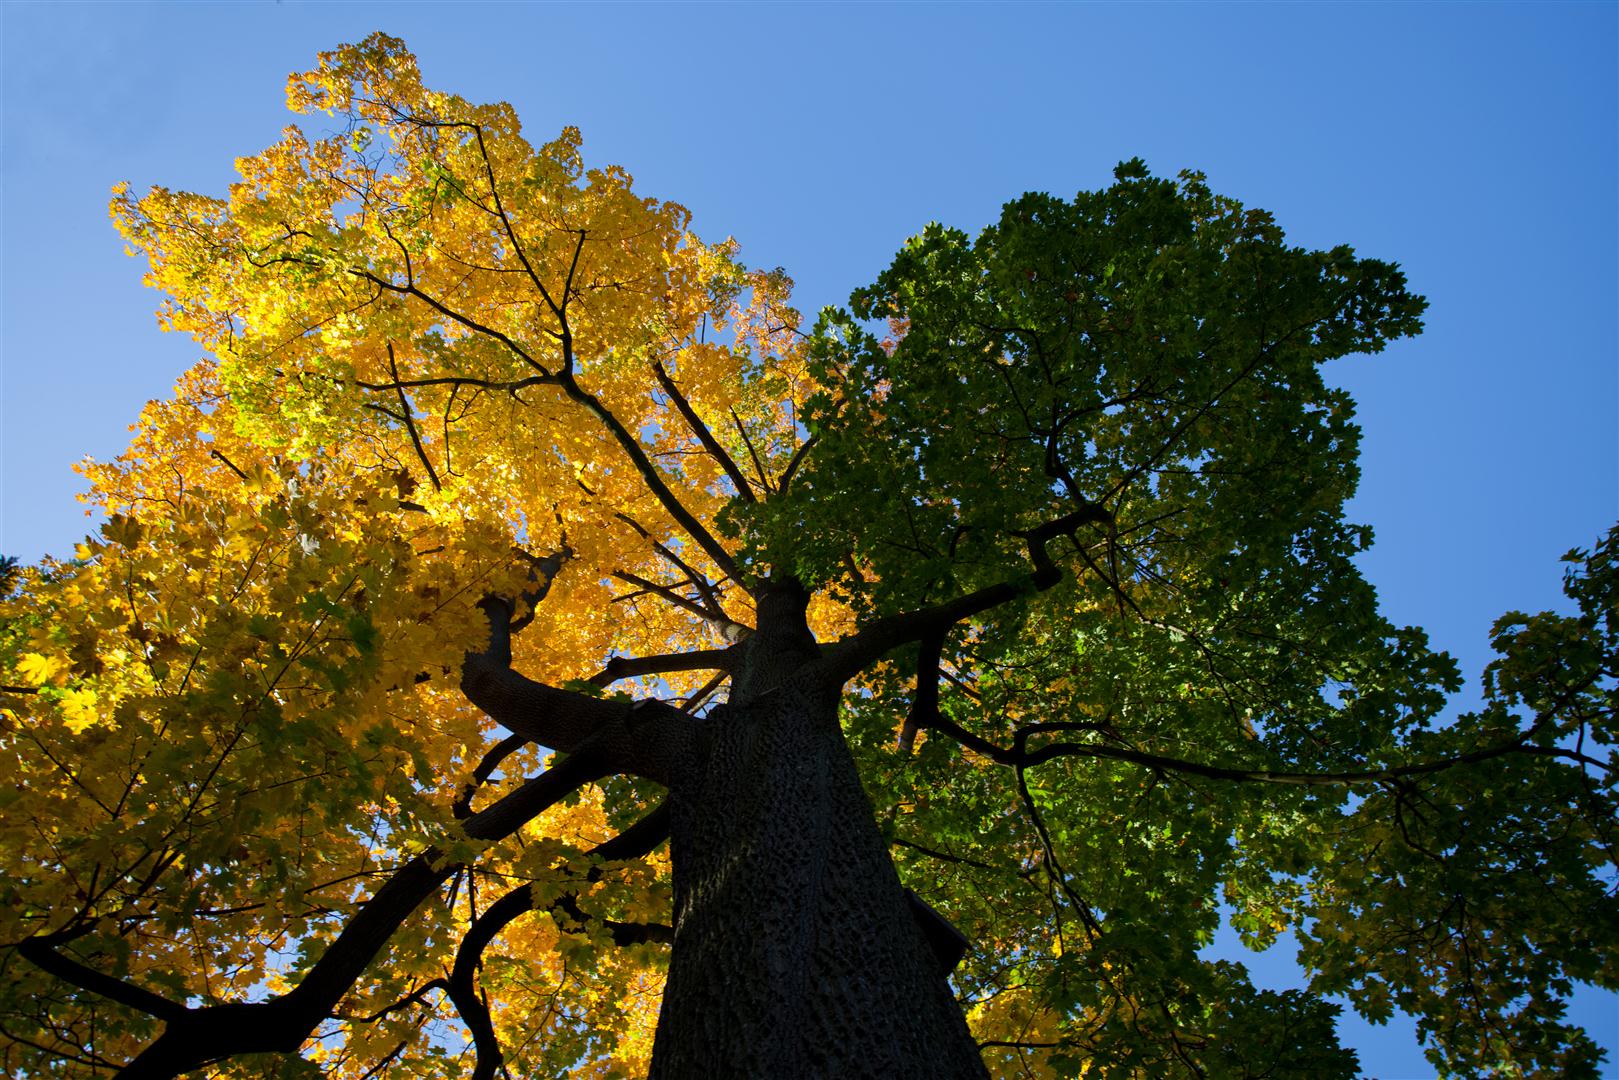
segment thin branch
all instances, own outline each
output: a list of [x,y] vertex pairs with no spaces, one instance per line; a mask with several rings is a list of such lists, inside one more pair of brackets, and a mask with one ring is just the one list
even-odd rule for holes
[[966,857],[952,854],[935,849],[898,837],[890,838],[890,845],[909,849],[931,858],[946,862],[971,866],[988,871],[999,872],[999,868],[987,863]]
[[977,1043],[979,1049],[998,1048],[1054,1048],[1064,1044],[1058,1042],[1030,1041],[1001,1040],[984,1040]]
[[[478,992],[475,979],[484,950],[506,926],[534,908],[535,895],[532,884],[526,884],[505,894],[474,920],[459,945],[445,989],[472,1034],[476,1056],[472,1080],[491,1080],[505,1062],[487,1005]],[[594,847],[585,854],[605,860],[629,859],[647,854],[668,836],[669,812],[665,802],[618,835]],[[563,908],[577,920],[587,919],[572,894],[565,894],[552,904],[553,908]],[[636,932],[629,929],[640,925],[608,922],[617,943],[628,944]],[[600,878],[600,866],[593,866],[586,876],[591,882]],[[640,940],[655,940],[655,931],[649,926]],[[626,930],[626,940],[620,941],[620,927]]]
[[[369,1080],[383,1071],[403,1052],[410,1043],[410,1039],[406,1038],[398,1042],[391,1051],[358,1078],[358,1080]],[[416,1026],[418,1031],[422,1025],[420,1021]]]
[[210,456],[215,457],[223,463],[245,483],[249,479],[246,473],[237,466],[224,454],[216,448],[210,448]]
[[442,491],[442,485],[438,474],[427,455],[413,418],[410,403],[404,388],[399,382],[399,374],[393,345],[390,341],[386,347],[390,372],[394,379],[394,383],[401,409],[402,420],[409,434],[416,453],[427,472],[430,481],[435,491]]
[[578,229],[579,238],[574,251],[564,285],[563,295],[560,307],[557,313],[562,318],[573,294],[573,283],[587,236],[587,229]]
[[593,685],[604,688],[617,680],[645,675],[700,670],[711,670],[729,673],[734,657],[731,649],[710,649],[680,653],[635,657],[614,656],[610,659],[602,670],[588,680]]
[[740,570],[727,550],[673,493],[635,437],[623,424],[597,397],[581,388],[570,372],[564,371],[557,379],[566,394],[593,414],[611,433],[657,500],[682,528],[709,556],[721,573],[739,582],[743,580]]
[[755,447],[743,423],[734,408],[729,408],[728,412],[760,478],[760,485],[768,495],[770,492],[769,476]]
[[[365,269],[352,269],[348,272],[386,291],[415,297],[447,318],[498,341],[545,378],[558,384],[570,399],[583,406],[605,426],[636,469],[656,499],[696,543],[703,548],[723,574],[740,582],[741,574],[729,552],[670,489],[633,434],[597,397],[581,387],[573,376],[572,336],[563,310],[555,304],[533,272],[495,191],[491,172],[491,184],[497,210],[517,254],[546,301],[561,322],[560,340],[563,356],[562,370],[554,374],[508,335],[451,308],[411,283],[400,285]],[[482,147],[482,134],[476,125],[442,125],[472,127]]]
[[374,1012],[363,1016],[349,1018],[358,1023],[374,1023],[421,1000],[425,995],[435,990],[448,990],[448,985],[444,979],[436,978],[426,982],[405,996]]
[[520,390],[539,385],[554,385],[555,380],[548,376],[536,375],[513,381],[498,382],[462,376],[446,376],[411,379],[396,379],[387,383],[374,383],[357,379],[354,384],[364,390],[375,392],[436,386],[450,386],[453,390],[466,387],[493,392],[504,392],[514,395]]
[[472,778],[464,787],[452,806],[452,813],[458,820],[471,815],[471,802],[477,791],[490,777],[506,758],[532,741],[527,736],[514,733],[503,739],[488,751],[475,769]]
[[[1020,763],[1015,768],[1016,782],[1021,800],[1040,841],[1044,855],[1044,861],[1051,883],[1064,893],[1074,907],[1089,934],[1094,937],[1101,932],[1100,924],[1091,906],[1071,886],[1057,858],[1054,847],[1043,819],[1027,785],[1024,765]],[[1057,919],[1060,933],[1060,914]]]
[[687,697],[680,707],[681,711],[689,714],[693,713],[727,680],[731,677],[731,673],[727,671],[719,671],[706,683],[691,695]]
[[618,512],[613,516],[628,525],[660,555],[688,577],[691,583],[700,593],[712,614],[730,622],[715,586],[708,578],[690,565],[675,551],[654,537],[651,532],[626,513]]
[[447,318],[468,328],[500,342],[548,381],[553,381],[555,377],[525,349],[509,336],[450,308],[439,300],[427,294],[413,284],[398,285],[367,270],[351,268],[350,273],[387,291],[415,297]]
[[818,434],[813,434],[796,449],[787,466],[777,483],[777,491],[785,493],[798,469],[809,452],[816,444],[819,438]]
[[[455,126],[470,127],[475,135],[484,164],[493,204],[514,251],[530,279],[535,285],[545,302],[562,323],[566,334],[564,309],[568,296],[563,297],[563,305],[559,306],[552,298],[530,263],[503,204],[480,124],[461,122]],[[581,229],[580,248],[584,241],[584,233]],[[574,264],[577,265],[578,253],[576,249]],[[570,269],[569,283],[573,277]]]
[[706,606],[679,593],[674,586],[657,583],[626,571],[614,571],[611,576],[616,579],[635,586],[693,614],[714,626],[725,639],[735,641],[751,632],[751,628],[736,622],[724,614],[711,611]]
[[1125,761],[1151,768],[1220,780],[1311,787],[1329,787],[1387,783],[1408,777],[1426,775],[1515,754],[1589,762],[1584,755],[1563,748],[1524,745],[1539,725],[1539,721],[1515,739],[1493,746],[1434,761],[1383,769],[1336,772],[1305,772],[1246,769],[1216,765],[1144,752],[1123,746],[1094,743],[1056,742],[1029,751],[1026,744],[1031,736],[1059,730],[1101,730],[1095,724],[1034,724],[1017,730],[1012,748],[1005,748],[970,732],[938,713],[926,727],[946,734],[964,746],[1004,766],[1024,769],[1061,757],[1089,757]]
[[1150,457],[1117,481],[1103,497],[1103,502],[1111,499],[1130,485],[1147,470],[1155,467],[1177,445],[1188,430],[1217,406],[1222,398],[1251,375],[1270,358],[1273,350],[1293,335],[1321,320],[1315,319],[1296,328],[1269,345],[1261,347],[1252,361],[1173,429],[1163,443]]
[[751,486],[735,461],[723,448],[669,375],[661,361],[654,361],[653,370],[661,388],[674,404],[690,429],[708,453],[722,468],[736,489],[739,497],[748,502],[756,502]]
[[852,635],[835,643],[828,651],[826,663],[831,674],[842,679],[850,678],[890,650],[944,631],[964,619],[999,606],[1029,593],[1048,590],[1062,580],[1063,572],[1053,561],[1046,545],[1058,536],[1069,535],[1083,525],[1109,523],[1112,515],[1099,504],[1089,503],[1037,527],[1015,533],[1027,542],[1032,571],[1020,577],[991,585],[940,604],[877,620]]

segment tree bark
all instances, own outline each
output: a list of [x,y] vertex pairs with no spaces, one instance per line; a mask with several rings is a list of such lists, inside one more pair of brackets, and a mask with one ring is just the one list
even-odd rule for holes
[[838,723],[839,680],[826,674],[798,611],[794,628],[790,600],[779,628],[766,601],[732,703],[715,709],[674,768],[670,786],[671,844],[675,894],[674,942],[650,1073],[652,1080],[729,1077],[807,1078],[812,1077],[985,1077],[987,1073],[937,957],[893,866]]

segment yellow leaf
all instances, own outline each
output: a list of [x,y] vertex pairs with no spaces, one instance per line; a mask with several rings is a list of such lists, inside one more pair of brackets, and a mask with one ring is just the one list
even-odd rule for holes
[[84,688],[76,688],[65,693],[60,700],[60,705],[65,722],[69,729],[76,734],[101,720],[101,715],[96,708],[97,698],[94,692]]
[[20,656],[17,666],[18,673],[33,684],[39,686],[48,685],[58,681],[58,676],[65,672],[66,664],[61,657],[54,655],[49,656],[35,652],[27,652]]

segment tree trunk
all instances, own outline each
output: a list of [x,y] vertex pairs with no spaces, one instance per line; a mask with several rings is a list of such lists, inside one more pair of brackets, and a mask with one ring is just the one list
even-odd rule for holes
[[766,605],[761,605],[759,632],[730,704],[713,710],[701,736],[671,777],[671,849],[675,895],[675,936],[650,1073],[654,1080],[839,1077],[982,1077],[987,1074],[939,963],[892,866],[838,723],[839,686],[804,662],[807,631],[784,638],[769,632]]

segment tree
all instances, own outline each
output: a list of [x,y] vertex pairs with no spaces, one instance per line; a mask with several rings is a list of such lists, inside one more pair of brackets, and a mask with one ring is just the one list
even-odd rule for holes
[[803,331],[784,274],[744,268],[733,245],[698,240],[682,207],[638,196],[622,169],[585,170],[576,131],[531,147],[511,110],[426,90],[401,42],[377,34],[288,83],[294,109],[338,118],[336,134],[289,128],[224,197],[118,192],[113,216],[167,298],[161,317],[207,352],[169,400],[148,405],[125,457],[85,469],[106,524],[73,558],[7,574],[3,620],[5,890],[0,1028],[14,1075],[231,1075],[848,1075],[1347,1076],[1356,1071],[1316,993],[1256,991],[1240,965],[1198,959],[1226,901],[1253,944],[1296,930],[1319,992],[1342,992],[1369,1017],[1413,1010],[1448,1072],[1595,1076],[1598,1049],[1560,1019],[1572,979],[1614,985],[1615,537],[1576,557],[1568,585],[1582,615],[1503,619],[1485,709],[1446,725],[1436,719],[1457,672],[1417,631],[1387,624],[1352,560],[1371,538],[1342,515],[1356,478],[1353,407],[1319,365],[1418,332],[1423,305],[1391,263],[1289,247],[1271,216],[1129,161],[1105,191],[1016,199],[980,237],[930,225],[871,286]]

